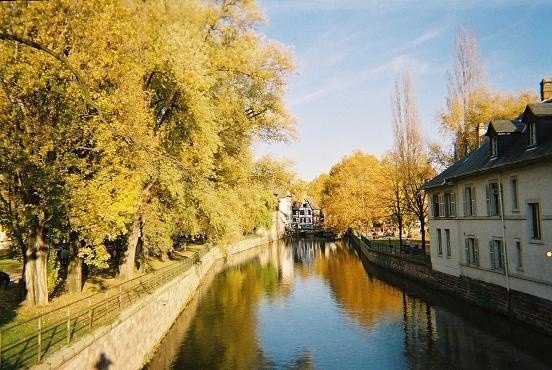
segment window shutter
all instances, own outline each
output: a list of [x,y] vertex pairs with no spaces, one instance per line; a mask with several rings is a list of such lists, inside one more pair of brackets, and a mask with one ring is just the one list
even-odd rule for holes
[[477,212],[476,211],[476,194],[475,187],[472,187],[471,190],[471,214],[472,216],[476,216]]
[[498,268],[501,269],[505,268],[504,267],[503,252],[504,254],[503,247],[503,243],[502,241],[497,243],[497,252],[496,250],[497,256]]
[[474,237],[474,249],[475,261],[474,261],[477,266],[479,266],[479,250],[478,239],[475,239]]
[[439,194],[439,216],[443,217],[445,215],[444,208],[444,194]]
[[468,188],[464,188],[463,200],[463,204],[464,216],[469,216],[468,208],[468,204],[469,200],[467,194],[468,196]]
[[470,264],[471,263],[470,259],[469,246],[469,239],[465,239],[465,248],[466,260],[466,264]]
[[498,191],[500,192],[500,196],[498,198],[497,211],[497,215],[501,215],[503,211],[504,206],[503,201],[504,203],[504,188],[501,182],[500,185],[500,186]]
[[486,184],[486,198],[487,212],[487,216],[491,216],[491,199],[490,190],[491,192],[490,185],[488,184]]
[[456,217],[456,204],[455,193],[450,193],[450,203],[451,217]]
[[489,243],[490,257],[490,261],[491,267],[492,269],[496,269],[495,252],[494,248],[494,244],[493,241],[490,241]]

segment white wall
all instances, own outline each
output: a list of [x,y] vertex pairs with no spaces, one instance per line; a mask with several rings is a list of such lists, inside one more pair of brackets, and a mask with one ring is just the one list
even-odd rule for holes
[[[465,179],[450,186],[434,190],[429,194],[431,199],[432,194],[436,192],[455,191],[456,197],[457,217],[448,219],[442,218],[430,218],[431,252],[433,269],[456,276],[462,275],[506,287],[506,271],[496,271],[491,269],[489,242],[494,239],[503,240],[507,252],[509,277],[508,281],[512,289],[552,300],[552,258],[546,256],[546,252],[552,249],[552,162],[541,161],[535,165],[516,168]],[[485,185],[491,180],[498,180],[499,176],[502,186],[504,213],[504,240],[500,216],[488,217],[487,212]],[[540,203],[542,239],[538,241],[531,240],[529,210],[528,203]],[[465,239],[472,234],[479,242],[479,267],[466,266],[465,247]],[[463,200],[465,187],[470,184],[474,184],[476,193],[476,216],[464,218]],[[443,239],[443,255],[437,255],[437,228],[451,230],[452,256],[448,258],[445,251],[445,243]],[[516,176],[518,184],[518,209],[513,209],[513,195],[510,176]],[[522,268],[518,268],[518,254],[515,242],[517,238],[521,243]],[[444,230],[442,236],[444,240]]]

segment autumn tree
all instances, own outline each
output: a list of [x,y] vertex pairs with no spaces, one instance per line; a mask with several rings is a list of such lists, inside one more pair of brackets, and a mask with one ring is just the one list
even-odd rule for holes
[[330,177],[328,173],[322,173],[313,180],[308,184],[308,194],[313,197],[313,198],[317,204],[323,204],[325,198],[327,194],[327,190],[328,184]]
[[68,274],[76,277],[73,285],[78,287],[82,263],[106,268],[109,257],[106,246],[124,240],[120,271],[122,278],[132,278],[139,243],[154,253],[163,254],[172,248],[174,236],[182,232],[206,232],[213,240],[239,234],[263,219],[249,216],[267,205],[266,192],[254,179],[251,146],[254,140],[285,140],[293,136],[293,121],[287,112],[282,99],[287,75],[292,67],[288,52],[256,32],[256,25],[263,19],[255,1],[206,1],[192,0],[171,3],[134,1],[116,2],[102,0],[73,2],[57,0],[49,2],[0,4],[0,111],[2,161],[0,165],[1,195],[0,222],[18,242],[24,254],[29,302],[44,304],[47,300],[44,278],[46,251],[51,243],[69,242],[72,251]]
[[420,119],[409,73],[405,73],[396,79],[394,90],[391,97],[392,121],[394,137],[394,142],[391,160],[392,166],[391,170],[400,176],[395,179],[397,192],[393,196],[394,201],[398,201],[397,208],[403,203],[399,200],[404,199],[407,210],[416,216],[420,225],[422,245],[425,245],[425,226],[428,213],[428,204],[423,186],[434,174],[423,138]]
[[289,160],[278,160],[269,155],[267,155],[260,158],[254,163],[253,172],[252,174],[254,179],[266,189],[271,190],[275,193],[281,191],[287,191],[291,190],[292,185],[296,180],[297,176],[292,167],[294,163]]
[[381,174],[381,164],[375,156],[365,154],[359,150],[332,167],[329,176],[326,193],[322,206],[325,211],[325,223],[330,227],[341,233],[350,228],[365,231],[383,216],[383,211],[378,202],[378,194],[377,179]]
[[402,245],[402,238],[404,230],[406,218],[408,217],[409,213],[405,196],[404,185],[404,174],[401,167],[401,161],[398,155],[396,148],[384,156],[382,163],[382,174],[379,186],[381,190],[379,193],[379,198],[382,206],[386,208],[392,222],[397,226],[398,230],[400,244]]
[[446,110],[440,114],[441,123],[443,131],[453,137],[454,143],[454,160],[461,158],[467,154],[473,148],[474,142],[473,138],[476,134],[476,125],[480,123],[472,121],[469,113],[470,109],[487,88],[483,65],[478,50],[477,40],[473,32],[461,26],[455,41],[454,54],[454,70],[449,72],[448,89],[448,95],[446,101]]
[[483,63],[479,53],[477,39],[475,35],[471,30],[461,27],[455,40],[454,55],[454,67],[448,78],[448,95],[446,99],[446,108],[439,113],[442,131],[453,138],[453,152],[444,150],[437,145],[433,145],[432,150],[434,162],[445,167],[451,164],[477,148],[480,143],[480,132],[488,122],[494,119],[514,119],[524,111],[526,104],[537,101],[535,93],[524,91],[518,94],[493,91],[488,87]]

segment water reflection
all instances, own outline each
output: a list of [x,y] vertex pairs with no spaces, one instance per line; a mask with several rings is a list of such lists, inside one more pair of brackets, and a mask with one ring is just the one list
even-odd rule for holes
[[[471,316],[465,317],[449,307],[432,304],[410,289],[395,282],[387,283],[360,260],[354,251],[344,244],[317,240],[302,239],[286,243],[276,243],[249,253],[255,255],[235,258],[231,263],[239,263],[241,259],[250,258],[248,262],[224,270],[201,288],[200,292],[174,325],[147,369],[245,369],[268,368],[299,369],[329,368],[334,369],[431,369],[454,368],[465,369],[484,368],[493,369],[546,368],[552,364],[546,357],[530,354],[512,344],[507,337],[473,324]],[[551,349],[552,340],[540,338]]]

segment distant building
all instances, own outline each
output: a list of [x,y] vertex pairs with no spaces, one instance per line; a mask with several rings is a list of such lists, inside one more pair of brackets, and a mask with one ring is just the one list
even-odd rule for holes
[[311,197],[306,197],[301,201],[294,201],[292,205],[292,221],[291,223],[292,227],[297,228],[307,229],[319,226],[321,226],[324,221],[324,216],[322,210],[314,201]]
[[283,194],[277,194],[276,196],[278,204],[278,212],[279,210],[281,220],[283,221],[285,226],[291,225],[292,215],[292,197],[289,191]]
[[547,256],[552,249],[552,144],[552,79],[545,79],[541,84],[542,103],[529,104],[522,115],[514,120],[496,120],[489,123],[480,147],[449,167],[425,185],[430,201],[431,258],[433,269],[450,275],[467,277],[547,299],[552,301],[552,257]]

